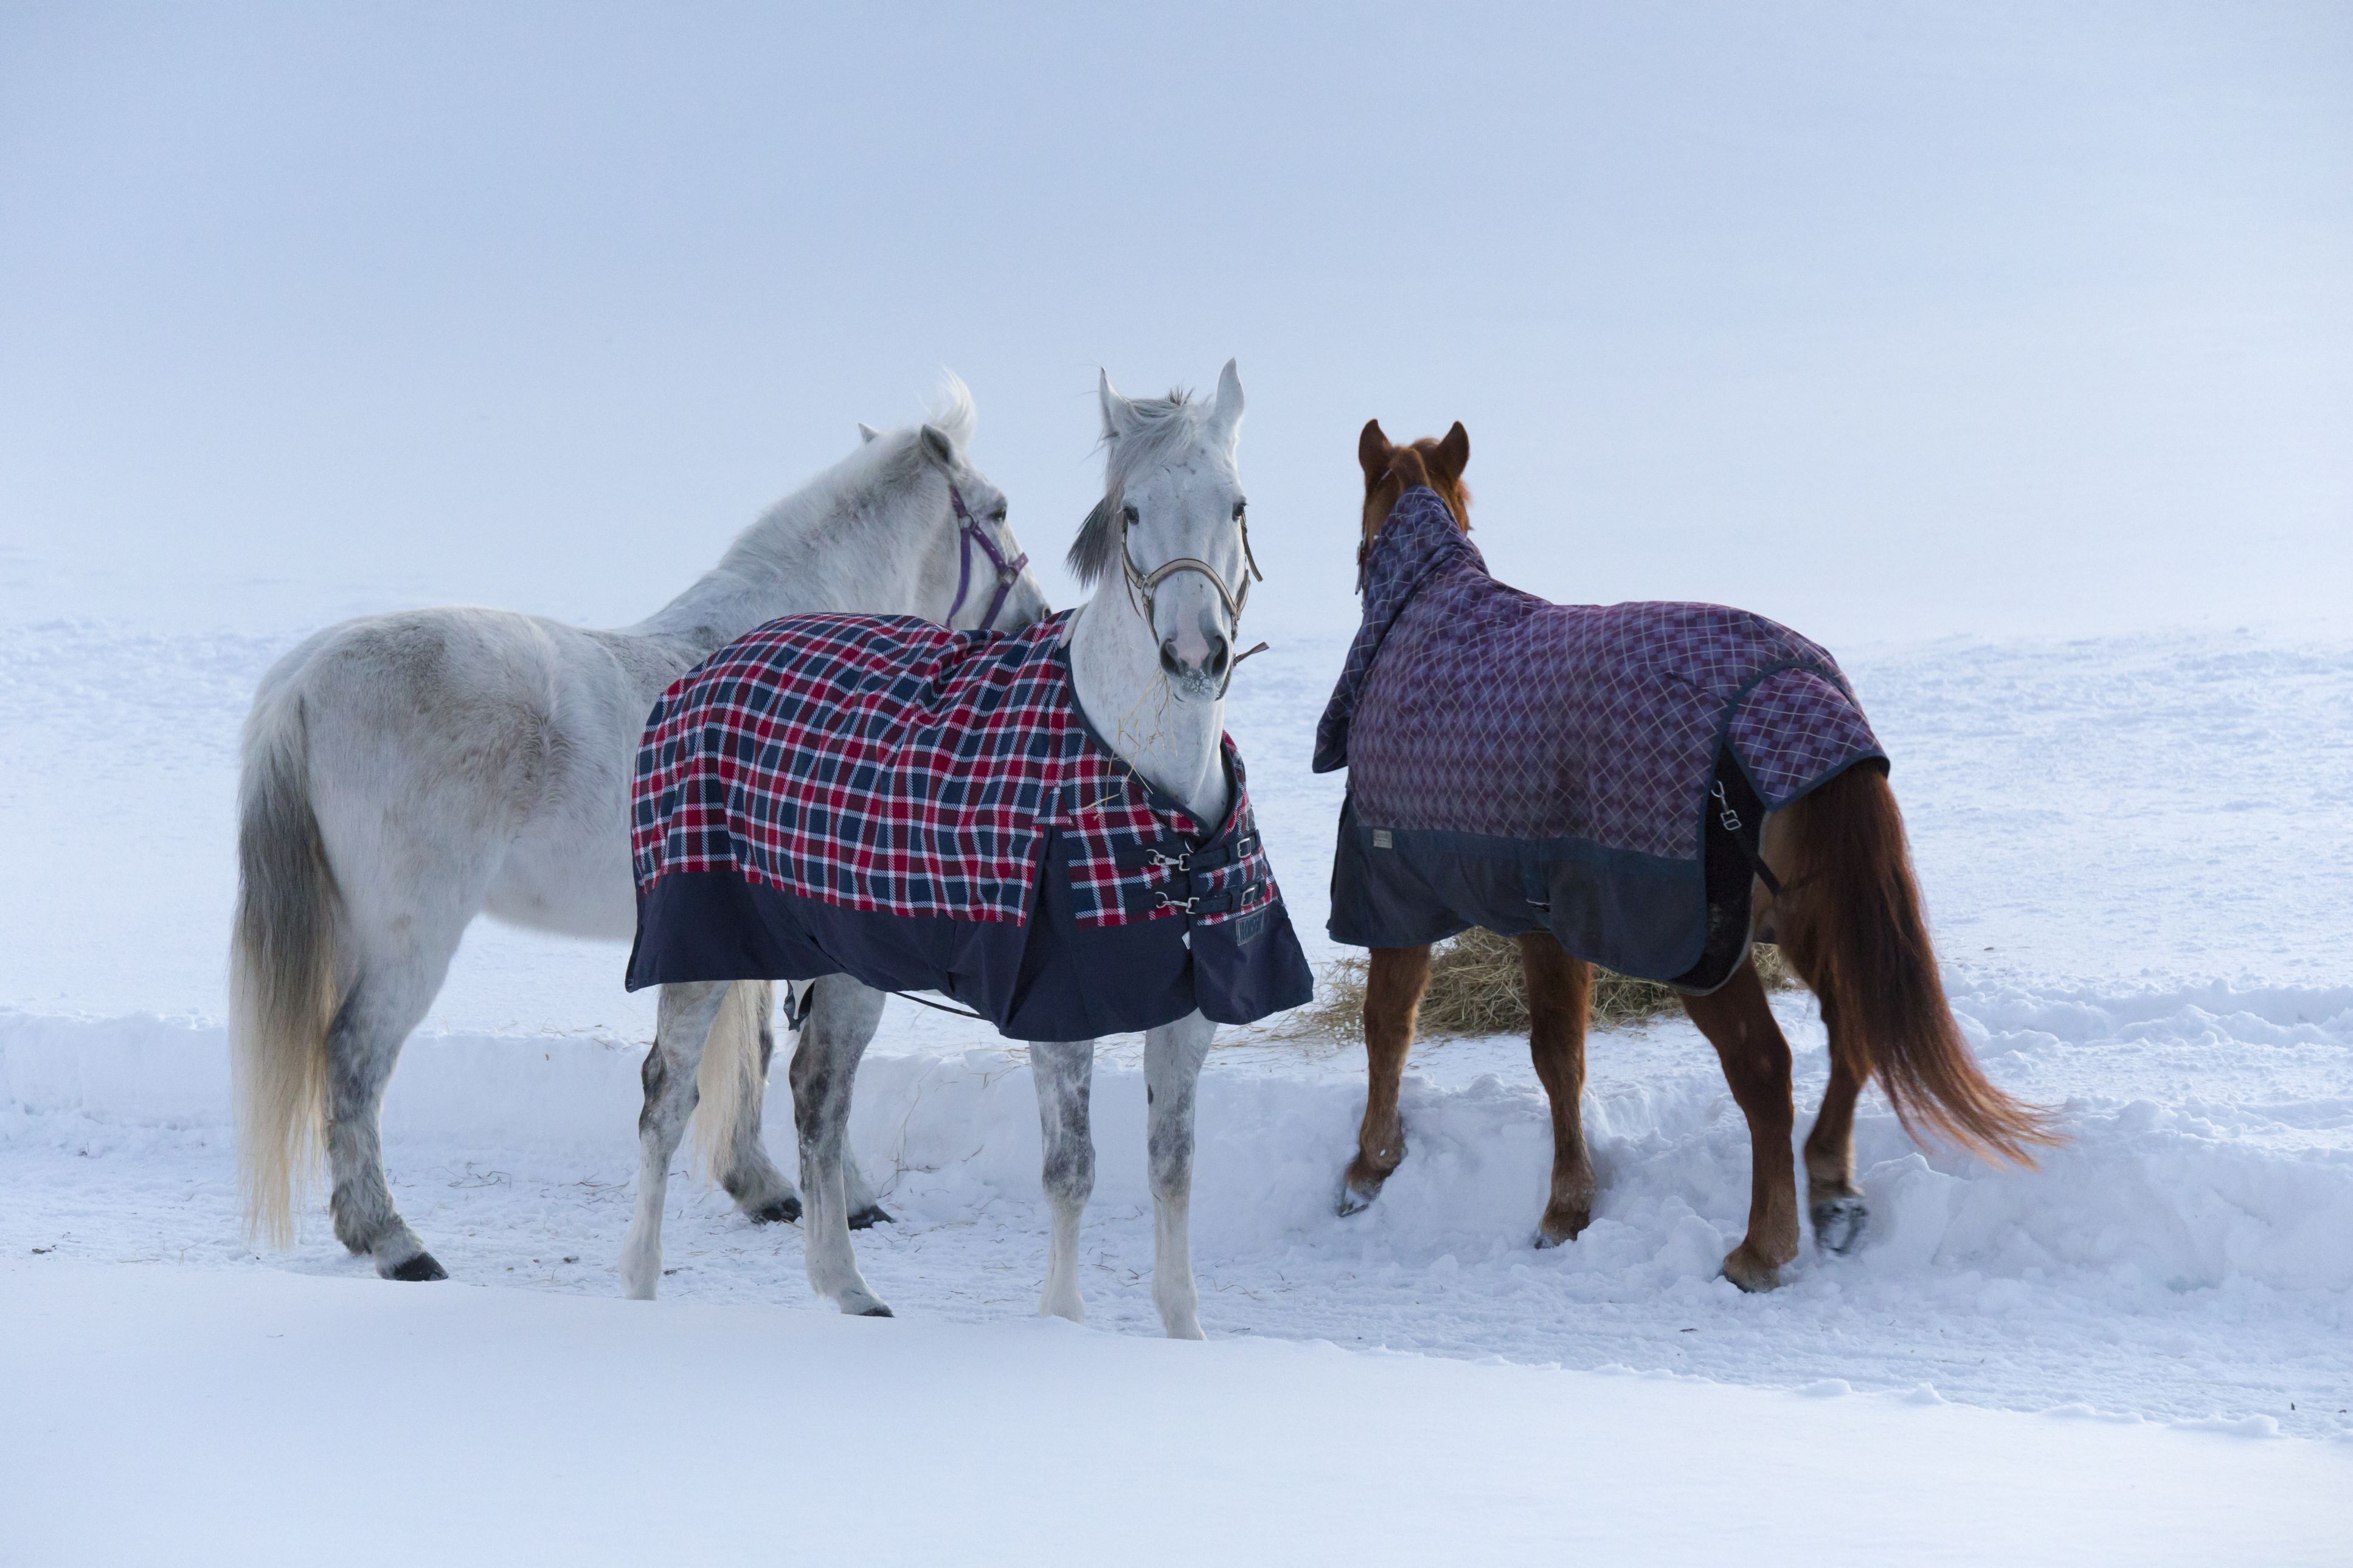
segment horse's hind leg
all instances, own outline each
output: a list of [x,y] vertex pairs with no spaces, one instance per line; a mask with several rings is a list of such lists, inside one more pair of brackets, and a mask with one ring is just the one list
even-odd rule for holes
[[728,992],[728,983],[663,984],[659,994],[657,1032],[641,1072],[646,1099],[639,1121],[640,1162],[633,1220],[624,1245],[620,1269],[626,1293],[631,1300],[655,1300],[661,1271],[661,1226],[669,1168],[697,1101],[697,1073],[705,1045]]
[[769,982],[735,982],[756,987],[762,1000],[756,1007],[759,1064],[756,1085],[743,1115],[734,1121],[728,1147],[722,1152],[720,1182],[740,1210],[756,1223],[788,1223],[799,1219],[803,1209],[797,1192],[770,1157],[765,1143],[760,1089],[766,1084],[775,1047],[773,984]]
[[1752,963],[1744,963],[1722,988],[1708,995],[1683,997],[1685,1009],[1717,1050],[1729,1087],[1747,1122],[1752,1143],[1752,1200],[1746,1237],[1724,1261],[1724,1275],[1745,1290],[1767,1290],[1778,1285],[1778,1269],[1797,1256],[1799,1235],[1791,1137],[1793,1119],[1790,1054]]
[[1854,1061],[1860,1054],[1829,1000],[1821,999],[1821,1010],[1830,1038],[1831,1073],[1820,1109],[1802,1150],[1807,1171],[1810,1215],[1819,1247],[1835,1255],[1847,1255],[1862,1237],[1869,1215],[1862,1192],[1854,1184],[1853,1116],[1864,1078],[1855,1070]]
[[1189,1203],[1195,1139],[1195,1117],[1198,1076],[1215,1034],[1216,1025],[1196,1012],[1174,1023],[1147,1032],[1145,1051],[1150,1184],[1155,1210],[1153,1296],[1169,1338],[1202,1340],[1189,1241]]
[[371,1258],[379,1276],[406,1282],[446,1279],[446,1271],[399,1215],[391,1196],[383,1161],[380,1118],[384,1093],[406,1037],[423,1018],[445,977],[457,937],[428,944],[417,940],[402,949],[378,952],[391,944],[370,942],[328,1031],[327,1144],[332,1183],[331,1209],[336,1236],[352,1252]]
[[1360,1129],[1358,1152],[1345,1174],[1336,1211],[1345,1217],[1370,1205],[1406,1154],[1406,1142],[1398,1107],[1401,1075],[1414,1036],[1416,1013],[1430,977],[1430,948],[1427,946],[1370,950],[1362,1021],[1368,1067],[1367,1103]]
[[1550,1189],[1535,1245],[1546,1248],[1574,1238],[1590,1223],[1596,1181],[1581,1123],[1581,1096],[1586,1076],[1586,1041],[1593,982],[1592,966],[1568,953],[1550,933],[1539,931],[1518,938],[1531,1014],[1530,1048],[1535,1068],[1549,1099],[1555,1143]]
[[845,1168],[848,1119],[857,1068],[881,1018],[883,994],[839,975],[819,979],[796,1048],[790,1076],[800,1156],[807,1269],[814,1290],[836,1302],[845,1314],[888,1318],[892,1311],[863,1280],[851,1246]]
[[1094,1152],[1091,1136],[1090,1104],[1094,1041],[1032,1042],[1029,1049],[1041,1121],[1042,1186],[1051,1210],[1049,1267],[1040,1300],[1039,1313],[1083,1323],[1085,1317],[1077,1256],[1082,1218],[1094,1183]]

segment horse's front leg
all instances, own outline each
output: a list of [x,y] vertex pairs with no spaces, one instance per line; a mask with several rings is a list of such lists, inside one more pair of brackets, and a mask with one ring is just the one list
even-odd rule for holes
[[1082,1212],[1091,1195],[1094,1179],[1094,1152],[1091,1137],[1090,1104],[1094,1041],[1032,1042],[1029,1049],[1041,1121],[1042,1185],[1051,1211],[1049,1266],[1039,1304],[1040,1313],[1083,1323],[1086,1318],[1079,1279],[1078,1247]]
[[1404,1157],[1406,1143],[1398,1110],[1401,1075],[1413,1038],[1418,1007],[1430,978],[1430,947],[1370,950],[1362,1022],[1368,1066],[1367,1102],[1360,1130],[1358,1152],[1345,1173],[1336,1209],[1343,1217],[1360,1212],[1373,1202]]
[[1189,1245],[1189,1205],[1198,1077],[1217,1026],[1198,1012],[1146,1034],[1145,1063],[1150,1180],[1155,1213],[1153,1297],[1169,1338],[1205,1339],[1198,1318],[1198,1297]]
[[1535,1241],[1537,1247],[1555,1247],[1576,1237],[1590,1222],[1597,1182],[1581,1123],[1581,1097],[1586,1077],[1586,1041],[1593,982],[1593,966],[1569,954],[1549,932],[1538,931],[1517,938],[1528,994],[1531,1017],[1530,1047],[1534,1067],[1548,1095],[1555,1144],[1550,1189]]
[[818,980],[793,1058],[790,1077],[800,1154],[807,1269],[814,1290],[836,1302],[844,1314],[889,1318],[892,1310],[868,1287],[857,1265],[849,1234],[849,1209],[844,1173],[849,1111],[858,1066],[881,1016],[883,994],[841,975]]
[[659,990],[656,1037],[641,1070],[646,1100],[640,1117],[640,1164],[633,1220],[624,1245],[620,1269],[627,1296],[633,1300],[655,1300],[661,1271],[661,1226],[669,1168],[697,1101],[697,1073],[705,1045],[728,990],[727,983],[664,985]]

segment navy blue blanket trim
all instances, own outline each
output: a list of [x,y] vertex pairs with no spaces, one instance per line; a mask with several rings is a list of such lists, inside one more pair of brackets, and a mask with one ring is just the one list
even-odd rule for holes
[[[1765,812],[1736,756],[1727,747],[1715,772],[1739,827],[1732,831],[1711,808],[1701,858],[1680,860],[1603,848],[1583,840],[1526,841],[1460,833],[1372,828],[1357,819],[1352,800],[1344,800],[1333,874],[1329,933],[1337,942],[1360,947],[1413,947],[1446,940],[1475,925],[1508,937],[1548,931],[1572,954],[1622,974],[1661,982],[1690,994],[1712,993],[1732,976],[1748,952],[1754,868]],[[1885,770],[1884,759],[1872,754],[1847,763]]]
[[675,873],[663,878],[639,900],[638,941],[629,963],[628,986],[755,978],[805,980],[843,972],[881,990],[940,990],[1015,1039],[1075,1041],[1158,1027],[1198,1010],[1217,1024],[1248,1024],[1312,999],[1314,981],[1282,902],[1213,925],[1176,919],[1115,925],[1081,925],[1070,868],[1074,841],[1057,833],[1040,865],[1029,922],[976,921],[859,910],[747,882],[730,872]]

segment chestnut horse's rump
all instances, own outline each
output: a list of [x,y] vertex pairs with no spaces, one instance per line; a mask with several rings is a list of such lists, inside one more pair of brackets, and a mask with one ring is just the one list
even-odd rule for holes
[[825,615],[777,620],[723,647],[667,690],[649,719],[635,778],[633,842],[639,915],[630,987],[690,980],[809,979],[841,972],[883,990],[937,990],[963,1001],[1013,1038],[1067,1041],[1161,1026],[1198,1010],[1217,1023],[1246,1023],[1307,1000],[1313,984],[1261,844],[1236,748],[1223,742],[1233,804],[1224,824],[1204,826],[1145,783],[1090,729],[1071,690],[1066,613],[1008,637],[955,632],[913,617]]
[[1705,993],[1724,982],[1746,952],[1752,870],[1763,818],[1861,762],[1885,770],[1886,760],[1835,660],[1819,646],[1770,620],[1724,606],[1672,603],[1562,606],[1497,583],[1440,497],[1420,486],[1405,492],[1374,541],[1365,564],[1363,622],[1318,730],[1314,770],[1350,770],[1334,875],[1331,935],[1354,946],[1413,948],[1477,925],[1511,935],[1548,928],[1572,953],[1617,971]]

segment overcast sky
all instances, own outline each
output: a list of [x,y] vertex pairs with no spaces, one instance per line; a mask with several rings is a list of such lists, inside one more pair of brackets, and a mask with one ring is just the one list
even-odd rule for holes
[[1095,367],[1134,394],[1213,380],[1237,354],[1250,400],[1241,459],[1266,584],[1254,635],[1350,620],[1357,426],[1376,415],[1398,438],[1468,424],[1478,537],[1502,576],[1558,599],[1709,598],[1747,605],[1833,643],[2204,624],[2353,626],[2353,5],[1621,5],[1447,13],[1181,5],[1131,8],[371,5],[113,7],[0,6],[0,590],[11,617],[58,610],[281,626],[336,605],[477,600],[607,622],[636,618],[694,574],[766,503],[849,448],[856,421],[902,422],[950,366],[980,401],[979,464],[1009,492],[1025,544],[1057,562],[1097,485]]

